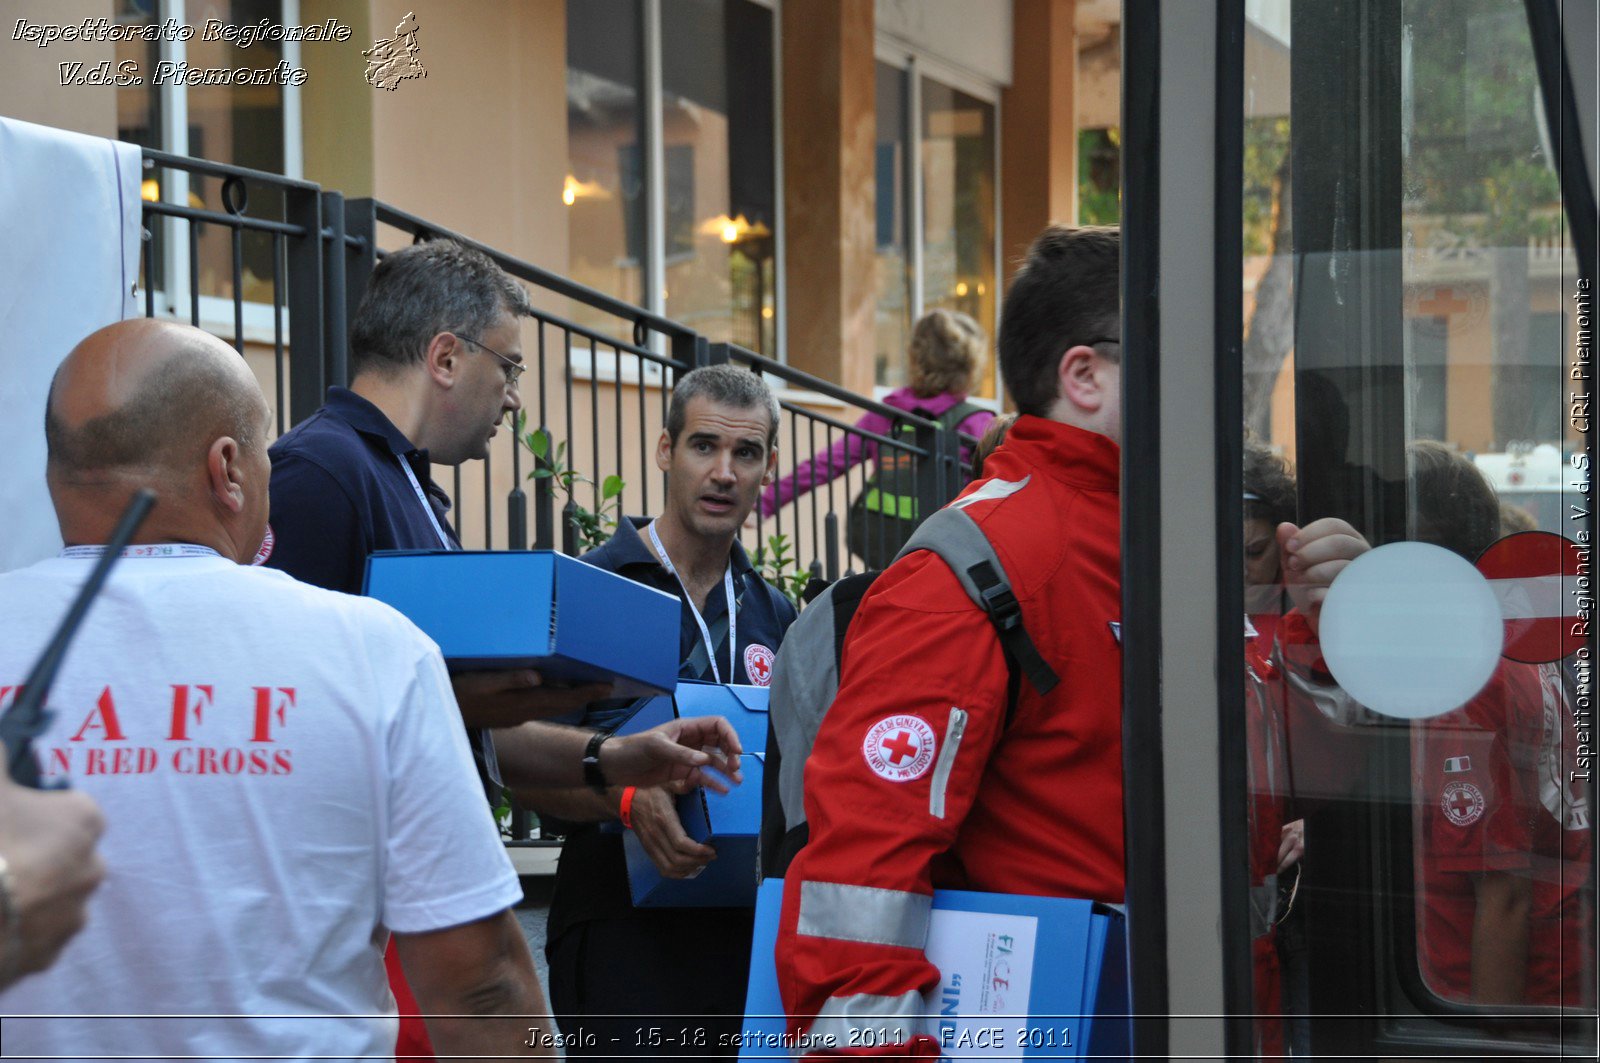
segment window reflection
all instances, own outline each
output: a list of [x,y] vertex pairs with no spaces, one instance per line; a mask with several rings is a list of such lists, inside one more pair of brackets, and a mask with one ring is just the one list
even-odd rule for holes
[[[1583,1000],[1588,914],[1580,890],[1588,862],[1587,793],[1569,780],[1576,743],[1559,664],[1534,665],[1504,659],[1484,690],[1459,709],[1414,725],[1412,757],[1418,958],[1425,984],[1444,999],[1487,1004],[1576,1004]],[[1408,478],[1416,536],[1474,560],[1501,536],[1500,502],[1472,461],[1435,441],[1420,441],[1408,447]]]
[[[995,321],[996,293],[995,270],[996,208],[995,112],[993,105],[931,79],[921,79],[921,129],[923,276],[923,308],[963,311],[990,329]],[[993,367],[985,367],[977,376],[973,394],[994,396]]]
[[730,341],[769,355],[774,351],[775,225],[771,11],[746,0],[682,0],[662,6],[663,131],[666,159],[666,315],[705,334],[712,342]]
[[[569,274],[580,283],[633,304],[645,304],[643,281],[645,201],[641,160],[642,128],[642,57],[637,0],[595,0],[567,5],[567,95],[568,169],[561,196],[568,213]],[[613,319],[575,303],[570,309],[578,323],[602,330],[616,327]]]
[[880,62],[876,66],[875,221],[877,273],[874,362],[876,384],[893,387],[902,386],[906,379],[906,356],[912,313],[912,273],[907,244],[908,222],[907,211],[907,138],[909,126],[907,76],[902,69]]
[[[1485,688],[1449,713],[1415,723],[1377,716],[1342,693],[1325,667],[1313,629],[1282,595],[1267,528],[1273,520],[1393,513],[1404,519],[1372,521],[1391,535],[1436,544],[1474,563],[1489,544],[1535,527],[1576,538],[1593,526],[1572,516],[1578,480],[1571,460],[1583,445],[1564,408],[1576,352],[1573,301],[1577,272],[1544,125],[1525,6],[1516,0],[1408,0],[1363,25],[1398,34],[1398,68],[1363,75],[1359,92],[1393,82],[1394,125],[1381,113],[1362,129],[1362,165],[1342,169],[1357,135],[1289,121],[1289,2],[1250,4],[1244,156],[1244,408],[1256,439],[1246,443],[1244,574],[1252,637],[1246,640],[1250,686],[1251,884],[1264,885],[1272,821],[1306,822],[1296,900],[1272,931],[1273,957],[1256,940],[1257,1045],[1267,1052],[1280,1036],[1295,1054],[1346,1044],[1331,1023],[1307,1022],[1305,1015],[1345,1010],[1334,988],[1368,991],[1380,1015],[1465,1013],[1488,1025],[1506,1005],[1593,1013],[1595,986],[1592,799],[1577,766],[1579,665],[1572,657],[1539,665],[1501,658]],[[1327,176],[1293,167],[1338,160],[1338,177],[1375,193],[1397,169],[1399,196],[1384,196],[1332,242],[1300,221],[1338,225],[1336,205],[1304,199],[1330,193]],[[1303,480],[1291,517],[1270,513],[1262,453],[1292,458]],[[1277,738],[1290,751],[1284,812],[1268,775]],[[1498,1032],[1537,1044],[1557,1035],[1547,1017]],[[1293,27],[1354,28],[1359,19],[1306,18],[1301,4]],[[1344,53],[1317,40],[1295,50],[1301,64]],[[1325,339],[1364,313],[1372,329],[1348,329],[1347,351]],[[1341,287],[1334,265],[1383,288]]]
[[[283,87],[275,84],[246,86],[200,85],[188,87],[188,154],[272,173],[284,173]],[[258,40],[247,51],[228,41],[203,41],[198,33],[187,44],[187,61],[191,69],[248,67],[255,69],[270,67],[282,58],[282,41]],[[232,230],[219,226],[199,227],[199,290],[203,295],[234,297]],[[282,23],[282,5],[276,0],[190,0],[184,16],[194,26],[215,18],[229,24]],[[249,302],[272,302],[273,277],[272,243],[269,234],[245,231],[242,235],[242,297]],[[190,193],[208,210],[223,210],[221,179],[196,175],[190,178]],[[282,220],[282,202],[259,191],[247,206],[250,216]]]

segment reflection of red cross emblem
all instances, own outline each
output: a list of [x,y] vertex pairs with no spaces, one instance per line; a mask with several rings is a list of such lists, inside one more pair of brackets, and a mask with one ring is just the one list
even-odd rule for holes
[[1454,782],[1445,786],[1442,794],[1441,807],[1447,819],[1456,827],[1468,827],[1482,817],[1486,804],[1483,793],[1476,785],[1466,782]]
[[1471,304],[1456,297],[1453,289],[1448,287],[1435,288],[1431,297],[1418,302],[1417,309],[1428,316],[1449,316],[1461,313],[1471,309]]
[[918,752],[919,746],[911,741],[912,737],[908,731],[900,731],[893,740],[886,740],[882,742],[882,747],[889,755],[889,759],[893,764],[898,765]]

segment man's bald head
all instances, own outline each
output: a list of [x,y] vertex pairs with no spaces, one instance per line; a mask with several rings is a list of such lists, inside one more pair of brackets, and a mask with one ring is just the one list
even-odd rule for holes
[[61,484],[132,476],[171,482],[189,478],[205,459],[209,446],[221,436],[233,437],[246,451],[260,445],[264,397],[239,353],[204,331],[174,322],[140,319],[120,322],[94,332],[75,347],[55,374],[45,415],[50,479]]

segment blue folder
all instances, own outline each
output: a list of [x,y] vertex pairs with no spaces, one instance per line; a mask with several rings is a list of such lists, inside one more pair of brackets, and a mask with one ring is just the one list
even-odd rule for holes
[[[937,925],[942,913],[982,913],[1033,918],[1031,993],[1027,1000],[1005,1000],[1003,1014],[980,1014],[978,996],[995,982],[979,985],[974,971],[944,970],[922,1026],[913,1032],[935,1035],[947,1059],[1016,1058],[1126,1058],[1131,1046],[1123,919],[1121,911],[1092,901],[936,889],[933,900],[933,920]],[[769,879],[760,885],[756,906],[751,969],[739,1059],[768,1060],[790,1057],[796,1045],[807,1051],[835,1047],[791,1038],[778,990],[774,953],[784,888],[783,879]],[[994,941],[977,941],[972,955],[994,957]]]

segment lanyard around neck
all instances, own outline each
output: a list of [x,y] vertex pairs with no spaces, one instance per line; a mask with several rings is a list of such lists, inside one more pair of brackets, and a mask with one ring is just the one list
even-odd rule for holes
[[435,512],[410,464],[403,455],[396,455],[398,461],[412,487],[417,498],[428,518],[444,550],[455,550],[457,547],[447,535],[440,524]]
[[[182,543],[134,544],[120,550],[120,556],[124,558],[192,557],[222,557],[216,550],[202,545]],[[59,557],[74,559],[89,559],[101,557],[107,547],[102,545],[82,545],[62,548]]]
[[[717,683],[723,682],[717,663],[709,629],[684,580],[671,561],[658,535],[654,520],[647,529],[663,567],[676,578],[684,593],[685,599],[697,624],[706,649],[707,657]],[[735,663],[737,659],[737,612],[730,559],[723,578],[729,622],[729,682],[733,681],[736,674]]]

